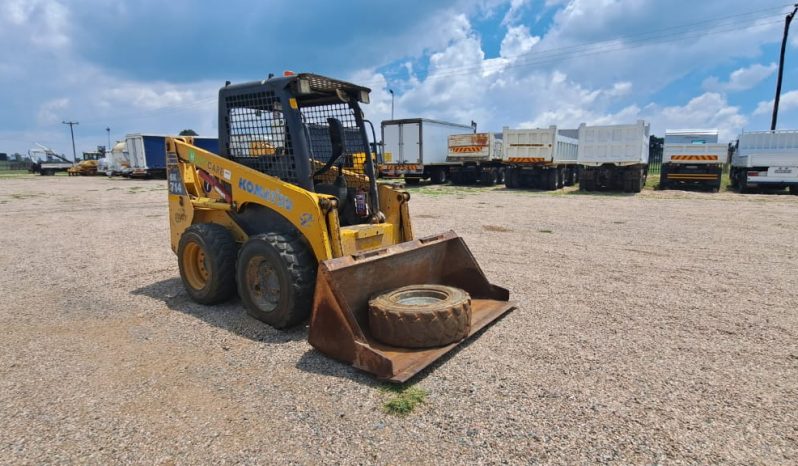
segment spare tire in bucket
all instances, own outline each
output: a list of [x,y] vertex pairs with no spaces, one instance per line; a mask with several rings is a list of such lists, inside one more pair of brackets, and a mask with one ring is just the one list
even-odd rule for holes
[[374,297],[369,302],[369,327],[373,337],[383,343],[394,346],[413,348],[423,348],[441,346],[457,342],[468,336],[471,323],[471,300],[469,294],[462,289],[440,285],[412,285],[396,289]]

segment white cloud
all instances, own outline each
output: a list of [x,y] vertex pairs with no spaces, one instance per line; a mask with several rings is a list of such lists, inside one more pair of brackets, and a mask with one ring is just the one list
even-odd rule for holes
[[503,18],[502,25],[505,26],[513,24],[519,20],[521,11],[529,2],[529,0],[510,0],[510,7]]
[[511,58],[528,53],[540,41],[539,37],[530,35],[529,30],[526,26],[513,26],[509,27],[507,32],[501,43],[500,52],[500,56],[504,58]]
[[744,91],[753,88],[762,81],[775,73],[778,67],[774,62],[766,66],[761,64],[754,64],[744,68],[740,68],[732,72],[727,82],[720,82],[717,78],[713,76],[704,80],[702,87],[706,90],[711,91],[731,91],[729,92]]
[[44,103],[40,107],[37,117],[38,123],[42,125],[58,123],[64,110],[68,108],[70,101],[68,98],[62,97],[60,98],[54,99]]
[[[781,94],[779,106],[779,114],[798,108],[798,89]],[[772,99],[768,101],[760,101],[757,106],[753,114],[756,115],[760,115],[771,114],[773,110],[774,100]]]
[[746,117],[742,115],[739,107],[730,105],[723,94],[712,92],[707,92],[690,100],[687,104],[680,106],[673,106],[661,107],[655,104],[650,104],[643,109],[641,116],[652,122],[652,134],[664,134],[665,129],[688,128],[718,128],[720,141],[732,140],[747,123]]

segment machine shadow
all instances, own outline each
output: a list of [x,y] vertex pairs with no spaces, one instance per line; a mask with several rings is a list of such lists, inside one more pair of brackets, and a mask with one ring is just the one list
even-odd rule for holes
[[275,329],[251,317],[246,313],[240,300],[236,297],[225,303],[209,306],[196,303],[191,300],[185,291],[180,278],[176,277],[156,282],[132,291],[131,294],[146,296],[163,302],[171,310],[177,311],[203,321],[218,328],[222,329],[254,341],[273,343],[280,343],[307,339],[306,326],[302,325],[286,330]]

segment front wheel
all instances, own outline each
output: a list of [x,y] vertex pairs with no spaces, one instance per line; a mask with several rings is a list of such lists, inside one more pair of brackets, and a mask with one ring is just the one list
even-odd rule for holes
[[316,260],[302,238],[294,234],[269,233],[253,236],[244,244],[239,255],[236,276],[239,294],[248,312],[251,316],[276,328],[286,328],[300,323],[310,316],[315,285]]

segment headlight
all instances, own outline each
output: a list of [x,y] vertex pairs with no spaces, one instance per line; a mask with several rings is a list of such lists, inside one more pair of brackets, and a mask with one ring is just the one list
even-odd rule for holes
[[298,82],[298,90],[299,94],[310,94],[311,92],[311,88],[310,83],[308,80],[304,79],[299,79]]

